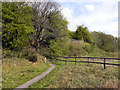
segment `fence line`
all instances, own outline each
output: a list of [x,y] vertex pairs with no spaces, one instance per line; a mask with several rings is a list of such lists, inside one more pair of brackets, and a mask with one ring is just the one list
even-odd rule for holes
[[77,57],[71,56],[73,57],[61,56],[55,56],[53,57],[57,57],[68,58],[85,58],[98,59],[105,59],[103,58],[108,59],[120,60],[120,58],[111,58],[99,57]]
[[[104,70],[106,67],[106,65],[111,65],[120,66],[120,64],[106,63],[106,59],[119,60],[120,60],[120,58],[112,58],[98,57],[73,57],[59,56],[55,56],[53,57],[58,57],[65,58],[67,60],[63,60],[55,58],[53,59],[60,61],[64,61],[66,66],[67,62],[75,62],[75,66],[76,64],[76,62],[80,62],[89,63],[87,64],[92,63],[103,64],[104,66]],[[103,59],[105,61],[103,62],[90,62],[90,59]],[[77,58],[85,58],[83,59],[87,58],[89,60],[87,61],[77,61]],[[75,60],[73,61],[69,61],[68,58],[75,58]]]

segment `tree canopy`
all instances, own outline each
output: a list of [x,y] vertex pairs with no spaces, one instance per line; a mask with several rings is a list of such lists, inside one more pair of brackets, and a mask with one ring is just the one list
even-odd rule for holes
[[114,37],[111,35],[105,34],[101,32],[93,32],[92,35],[93,33],[95,43],[99,48],[105,50],[103,51],[111,52],[118,51],[118,39]]
[[20,3],[14,2],[3,2],[2,5],[2,29],[3,27],[2,32],[2,37],[3,47],[6,48],[12,49],[17,48],[25,45],[27,40],[31,37],[28,36],[33,32],[32,17],[31,15],[32,13],[32,9],[29,7],[27,3],[21,2],[22,3],[18,2]]
[[[119,39],[114,37],[110,35],[105,34],[100,32],[89,32],[88,28],[86,26],[82,25],[77,26],[77,28],[75,32],[69,31],[68,28],[68,23],[66,19],[64,17],[61,12],[61,8],[59,4],[55,2],[34,2],[30,3],[24,2],[3,2],[2,5],[2,42],[3,48],[13,50],[17,49],[21,49],[24,47],[31,46],[31,47],[36,49],[37,50],[42,54],[44,53],[44,51],[48,53],[44,54],[45,56],[58,55],[69,55],[70,50],[75,50],[76,53],[76,45],[74,48],[74,43],[70,44],[72,41],[70,43],[70,39],[82,40],[83,41],[88,43],[88,45],[86,44],[87,45],[80,50],[82,50],[83,49],[90,53],[91,51],[91,46],[95,46],[96,45],[101,49],[108,52],[113,52],[118,50],[118,48],[119,42],[118,44]],[[79,54],[79,49],[78,52]]]
[[63,37],[67,34],[63,33],[67,30],[67,22],[68,21],[64,20],[63,16],[62,16],[60,11],[60,7],[57,3],[53,2],[37,2],[36,4],[36,2],[32,4],[32,9],[34,13],[33,21],[35,32],[32,37],[33,37],[34,42],[35,42],[34,46],[37,47],[39,45],[49,45],[50,40],[61,37]]
[[79,25],[77,28],[76,32],[73,34],[73,39],[82,40],[86,42],[90,42],[89,43],[93,42],[92,37],[92,36],[88,30],[88,28],[87,27],[83,25]]

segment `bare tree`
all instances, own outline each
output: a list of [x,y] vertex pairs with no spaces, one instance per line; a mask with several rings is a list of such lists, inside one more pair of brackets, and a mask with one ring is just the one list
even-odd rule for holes
[[61,35],[60,32],[60,28],[58,28],[59,24],[61,24],[62,26],[63,21],[62,23],[63,17],[61,16],[61,12],[60,5],[59,5],[55,2],[36,2],[32,3],[33,14],[35,16],[33,17],[34,29],[36,30],[34,36],[33,35],[34,41],[34,46],[37,47],[38,45],[39,44],[45,40],[52,38],[56,38],[54,37],[57,36]]

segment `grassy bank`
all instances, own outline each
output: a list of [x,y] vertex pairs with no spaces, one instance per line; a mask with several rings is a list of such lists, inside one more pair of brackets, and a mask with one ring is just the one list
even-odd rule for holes
[[2,88],[14,88],[32,79],[40,74],[46,70],[50,67],[46,62],[46,64],[39,60],[35,63],[33,63],[25,59],[19,58],[13,58],[9,59],[11,58],[5,58],[7,59],[3,59],[2,62],[2,80],[3,78],[2,84]]
[[107,66],[107,68],[105,69],[103,69],[103,65],[93,64],[88,64],[90,65],[83,63],[77,63],[77,65],[74,65],[74,63],[70,63],[66,65],[62,64],[64,63],[61,64],[61,62],[57,63],[58,62],[54,63],[57,67],[45,77],[41,79],[41,80],[34,84],[29,87],[30,88],[117,88],[118,86],[118,67],[114,66]]
[[85,42],[75,41],[70,41],[69,44],[70,46],[69,51],[70,49],[69,54],[71,56],[83,56],[98,57],[118,57],[118,52],[107,52],[101,49],[96,45]]

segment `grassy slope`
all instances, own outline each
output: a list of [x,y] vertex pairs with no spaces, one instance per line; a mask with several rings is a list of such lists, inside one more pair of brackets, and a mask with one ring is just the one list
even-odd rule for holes
[[36,62],[38,63],[33,63],[25,59],[18,58],[14,58],[10,59],[11,58],[5,58],[7,59],[3,59],[2,62],[3,62],[2,65],[2,78],[3,76],[2,80],[3,78],[2,88],[14,88],[30,80],[40,74],[46,70],[50,67],[49,65],[44,63],[40,61]]
[[76,65],[75,65],[72,63],[68,63],[68,65],[60,64],[60,62],[58,63],[54,63],[57,67],[45,77],[36,83],[30,86],[29,88],[97,88],[95,87],[100,88],[116,88],[118,85],[118,67],[110,66],[106,66],[108,67],[104,70],[102,65],[89,64],[89,67],[88,64],[80,64],[80,63]]
[[85,56],[98,57],[118,57],[118,52],[106,52],[101,49],[100,50],[97,46],[91,45],[89,43],[77,41],[70,41],[70,47],[71,45],[70,52],[70,53],[73,57],[75,53],[77,57],[78,56]]
[[[90,64],[90,66],[86,66],[86,64],[80,64],[74,65],[74,63],[68,63],[70,64],[66,66],[64,65],[65,63],[63,62],[61,63],[54,63],[57,67],[48,75],[37,83],[29,87],[35,88],[52,87],[52,88],[57,87],[57,88],[64,87],[82,87],[80,88],[89,87],[116,87],[117,83],[118,70],[117,67],[109,67],[105,70],[103,70],[103,66],[102,65],[98,65]],[[3,88],[14,88],[22,84],[38,75],[46,70],[50,67],[48,64],[44,64],[43,62],[38,61],[36,65],[36,63],[33,64],[27,60],[18,58],[14,58],[10,59],[9,58],[7,59],[3,59],[3,80]],[[90,50],[89,47],[90,45],[88,43],[76,42],[75,47],[77,47],[76,50],[78,50],[81,57],[82,56],[101,56],[108,57],[113,55],[114,56],[118,56],[116,55],[118,54],[114,55],[114,53],[107,53],[95,47],[94,49]],[[90,52],[87,52],[85,48],[84,49],[85,45],[88,46],[88,47],[87,47]],[[108,75],[108,79],[107,77]]]
[[[65,62],[54,62],[54,63],[57,67],[45,77],[36,83],[30,86],[29,88],[97,88],[116,88],[118,85],[118,67],[116,66],[110,66],[106,65],[107,67],[104,71],[103,67],[104,69],[103,65],[94,64],[90,64],[88,67],[88,64],[79,63],[78,62],[76,66],[75,63],[71,62],[68,63],[68,65],[65,65]],[[81,42],[71,42],[73,48],[75,48],[75,50],[77,50],[77,54],[79,54],[81,56],[85,56],[102,57],[118,57],[118,53],[108,53],[104,51],[99,49],[99,48],[95,46],[96,47],[91,47],[90,44]],[[74,49],[72,49],[71,54],[76,53],[76,51],[74,51]],[[117,62],[109,62],[111,63],[119,63]],[[103,62],[103,60],[100,60],[100,62]],[[73,59],[68,59],[71,60],[75,60]],[[110,61],[106,61],[108,62]]]

